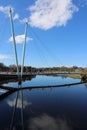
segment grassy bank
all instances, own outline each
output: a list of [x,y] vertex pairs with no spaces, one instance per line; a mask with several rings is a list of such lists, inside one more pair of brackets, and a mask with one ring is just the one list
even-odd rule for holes
[[70,78],[81,79],[81,75],[79,74],[69,74],[69,76]]

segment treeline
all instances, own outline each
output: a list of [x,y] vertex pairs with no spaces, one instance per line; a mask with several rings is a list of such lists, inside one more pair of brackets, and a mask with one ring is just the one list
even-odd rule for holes
[[[17,66],[14,64],[7,66],[2,63],[0,63],[0,72],[17,72]],[[27,73],[30,72],[36,72],[36,68],[29,66],[24,66],[23,71]],[[19,68],[19,72],[21,72],[21,65],[19,65],[18,68]]]
[[[45,67],[39,68],[37,68],[29,66],[24,66],[23,71],[26,73],[33,73],[34,72],[38,73],[49,72],[47,73],[52,72],[71,72],[82,73],[86,73],[87,75],[87,68],[79,67],[75,66],[69,67],[64,66],[58,67],[49,67],[43,68]],[[12,72],[10,73],[15,72],[17,72],[17,68],[15,64],[7,66],[2,63],[0,63],[0,72]],[[21,72],[21,65],[19,65],[18,68],[19,68],[19,72]]]
[[87,75],[87,68],[80,67],[74,66],[70,67],[62,66],[61,67],[57,67],[47,68],[38,68],[37,70],[40,72],[68,72],[71,73],[69,72],[82,73],[86,73]]

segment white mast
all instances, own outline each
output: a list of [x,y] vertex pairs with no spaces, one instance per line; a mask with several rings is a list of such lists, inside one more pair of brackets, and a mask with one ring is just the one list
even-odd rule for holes
[[26,22],[25,29],[25,41],[23,47],[22,58],[21,71],[21,81],[22,79],[23,72],[24,62],[25,54],[26,44],[27,38],[27,34],[28,22]]
[[11,26],[12,34],[14,46],[15,55],[16,59],[17,70],[18,80],[20,80],[19,74],[18,63],[17,53],[16,44],[14,31],[14,28],[12,16],[12,11],[10,7],[10,14]]

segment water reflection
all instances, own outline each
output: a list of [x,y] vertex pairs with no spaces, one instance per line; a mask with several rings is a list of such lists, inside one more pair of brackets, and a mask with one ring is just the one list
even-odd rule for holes
[[[14,126],[14,121],[15,115],[17,104],[18,97],[19,91],[18,91],[16,95],[16,99],[14,104],[14,108],[12,118],[10,128],[10,130],[12,130],[14,128],[13,124]],[[11,103],[10,102],[10,104],[11,104]]]
[[[11,100],[7,101],[7,103],[10,107],[14,107],[15,105],[16,99]],[[33,104],[32,103],[25,100],[23,100],[23,109],[25,109],[27,105],[28,106],[29,104],[29,106]],[[22,103],[20,102],[22,102],[20,98],[18,98],[17,101],[16,109],[17,108],[21,109],[22,105]]]
[[[22,82],[22,86],[24,87],[37,86],[48,86],[46,85],[50,86],[54,85],[52,86],[56,85],[67,84],[71,83],[80,82],[80,79],[74,79],[69,77],[65,78],[65,75],[60,75],[62,76],[59,75],[55,76],[49,75],[51,76],[42,75],[44,76],[40,75],[37,75],[36,78],[32,77],[32,79],[30,76],[31,80],[26,79],[26,80]],[[17,88],[18,83],[16,82],[9,82],[8,84],[4,84],[4,86],[8,86]]]
[[87,83],[84,83],[84,84],[87,90]]
[[46,114],[44,114],[38,117],[35,117],[30,120],[28,124],[29,124],[28,127],[29,130],[72,130],[72,129],[69,125],[67,121],[67,120],[60,118],[54,118]]
[[[28,102],[27,101],[23,101],[23,91],[21,90],[19,91],[17,91],[16,95],[16,99],[15,99],[12,101],[8,101],[7,103],[10,107],[14,107],[12,118],[10,128],[10,130],[16,130],[16,128],[14,123],[16,112],[17,107],[18,108],[21,109],[21,125],[17,124],[20,126],[21,126],[21,130],[24,130],[24,121],[23,114],[23,110],[28,104]],[[22,86],[18,86],[18,88],[22,88]],[[18,98],[18,97],[20,93],[20,98]],[[19,128],[20,128],[20,127],[19,126]]]
[[[80,130],[87,129],[87,101],[86,103],[87,97],[87,92],[85,88],[84,84],[78,84],[70,87],[64,86],[60,87],[57,85],[55,85],[55,88],[49,85],[44,88],[42,87],[44,86],[39,85],[39,88],[37,88],[38,86],[34,88],[30,86],[23,90],[22,89],[21,90],[22,86],[19,86],[19,87],[18,91],[17,91],[11,95],[10,95],[5,99],[4,97],[3,103],[1,100],[0,105],[0,130],[25,130],[78,130],[76,129]],[[63,84],[63,79],[62,82]]]
[[[17,75],[14,76],[14,75],[11,77],[7,76],[9,77],[5,77],[1,80],[0,81],[0,85],[10,83],[14,83],[12,82],[17,83],[18,79]],[[34,78],[36,78],[36,75],[30,75],[26,76],[24,74],[22,80],[23,82],[27,80],[30,81]]]
[[70,77],[69,76],[69,74],[58,74],[57,76],[61,77],[62,79]]
[[[18,91],[16,94],[16,98],[15,98],[12,100],[7,101],[7,103],[10,107],[14,107],[13,112],[12,118],[10,126],[10,130],[18,130],[16,129],[21,130],[72,130],[71,126],[69,124],[65,118],[60,118],[56,117],[56,118],[52,116],[45,114],[40,115],[35,117],[31,117],[30,119],[26,121],[26,127],[24,124],[24,109],[28,106],[32,105],[32,103],[27,101],[28,100],[24,100],[23,97],[23,91],[21,90],[22,91]],[[18,125],[17,123],[17,127],[15,123],[14,123],[15,121],[16,109],[21,109],[21,121]]]

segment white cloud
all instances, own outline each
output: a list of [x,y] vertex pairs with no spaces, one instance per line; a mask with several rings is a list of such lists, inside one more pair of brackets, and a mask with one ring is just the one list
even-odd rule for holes
[[[16,99],[15,99],[11,101],[8,101],[7,103],[10,107],[14,107],[16,102]],[[27,100],[23,100],[23,109],[24,108],[29,105],[32,105],[32,103],[30,102],[25,101]],[[20,108],[21,110],[22,106],[22,100],[20,99],[18,99],[17,102],[17,108]]]
[[3,7],[5,6],[0,6],[0,12],[4,13],[5,15],[9,16],[10,7],[11,8],[13,12],[13,8],[11,6],[7,6]]
[[72,17],[74,12],[78,11],[78,9],[72,2],[72,0],[42,0],[44,1],[40,0],[36,0],[35,5],[32,6],[27,9],[31,12],[31,15],[29,19],[30,25],[33,26],[43,29],[45,29],[46,30],[56,26],[58,27],[61,26],[65,26],[68,20],[70,20]]
[[19,15],[16,13],[13,18],[14,20],[19,19]]
[[[25,39],[25,35],[24,34],[22,35],[15,36],[16,43],[19,44],[24,43]],[[10,37],[9,40],[9,42],[13,42],[13,37]],[[27,42],[33,39],[28,37],[27,38]]]
[[13,18],[14,20],[19,19],[19,15],[17,14],[18,13],[14,14],[14,8],[11,6],[0,6],[0,12],[4,13],[8,18],[10,15],[10,7],[11,9],[13,14]]
[[0,60],[10,59],[14,58],[12,56],[3,54],[0,54]]
[[28,18],[25,18],[20,20],[21,23],[25,23],[28,22]]

